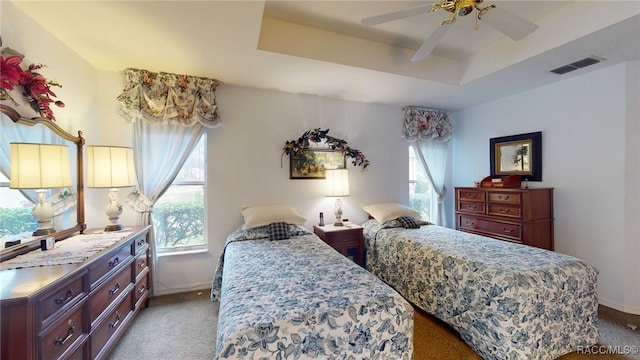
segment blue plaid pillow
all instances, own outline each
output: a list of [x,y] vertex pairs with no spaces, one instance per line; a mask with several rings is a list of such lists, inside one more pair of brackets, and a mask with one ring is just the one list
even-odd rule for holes
[[275,222],[268,225],[269,240],[278,240],[287,239],[290,237],[289,232],[289,225],[285,222]]
[[412,217],[408,216],[402,216],[395,219],[399,221],[403,228],[414,229],[419,228],[420,226],[418,222]]

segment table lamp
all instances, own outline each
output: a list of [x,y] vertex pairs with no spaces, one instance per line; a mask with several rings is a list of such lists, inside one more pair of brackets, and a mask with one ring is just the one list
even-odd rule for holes
[[119,187],[126,187],[135,186],[136,182],[135,173],[133,149],[128,147],[104,146],[87,146],[87,156],[88,160],[87,165],[87,187],[94,188],[110,188],[108,205],[105,211],[109,222],[104,230],[105,232],[118,231],[124,229],[119,222],[119,217],[122,212],[122,206],[119,202]]
[[53,209],[50,203],[46,198],[46,189],[70,187],[72,185],[71,180],[68,146],[64,145],[25,143],[10,143],[11,163],[10,189],[35,189],[38,196],[38,202],[33,209],[33,216],[37,221],[39,226],[33,234],[35,236],[49,235],[55,232],[53,225]]
[[325,195],[328,197],[337,197],[335,204],[335,212],[334,212],[336,219],[334,226],[343,226],[342,217],[341,201],[340,197],[349,196],[349,188],[348,171],[345,169],[337,169],[333,170],[326,170],[325,174],[326,188]]

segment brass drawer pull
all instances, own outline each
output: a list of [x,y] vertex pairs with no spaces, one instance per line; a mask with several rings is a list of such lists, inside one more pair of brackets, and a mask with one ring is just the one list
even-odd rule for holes
[[476,198],[477,194],[473,193],[468,193],[468,198],[472,198],[470,199]]
[[138,264],[138,268],[142,268],[146,266],[146,264],[145,260],[141,259],[140,259]]
[[503,197],[502,195],[498,195],[498,198],[501,200],[508,200],[510,197],[510,195],[507,195]]
[[477,209],[477,205],[468,205],[468,209],[473,209],[473,210]]
[[59,305],[63,305],[70,301],[73,297],[73,288],[72,288],[70,289],[69,289],[65,298],[59,297],[55,299],[55,303]]
[[118,265],[119,263],[119,259],[117,256],[113,261],[109,262],[109,267],[114,267]]
[[504,209],[502,208],[498,211],[501,213],[505,214],[509,213],[510,209]]
[[137,290],[139,295],[140,294],[141,294],[145,292],[146,290],[146,286],[144,284]]
[[120,289],[120,284],[118,280],[116,286],[116,287],[112,289],[109,290],[109,294],[112,295],[119,291]]
[[56,346],[60,346],[65,344],[67,340],[68,340],[73,337],[74,333],[74,330],[76,325],[73,323],[71,323],[69,328],[68,331],[67,336],[63,339],[59,337],[56,337],[54,344]]
[[466,224],[467,226],[471,226],[475,225],[475,222],[471,222],[467,221]]
[[116,320],[113,322],[109,323],[109,328],[114,328],[119,325],[120,319],[120,315],[118,311],[116,311]]
[[513,231],[513,229],[503,228],[503,231],[506,233],[512,233]]

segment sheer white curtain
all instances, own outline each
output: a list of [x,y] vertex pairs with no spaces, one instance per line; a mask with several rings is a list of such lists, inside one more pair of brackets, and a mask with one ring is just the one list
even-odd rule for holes
[[438,196],[438,202],[437,213],[434,220],[437,225],[446,226],[445,207],[444,201],[446,190],[444,184],[446,173],[446,167],[448,155],[449,141],[452,135],[454,129],[450,123],[446,113],[440,110],[410,106],[405,108],[405,115],[403,125],[402,134],[408,141],[412,143],[414,150],[426,174]]
[[[158,73],[135,69],[125,69],[126,87],[118,97],[121,107],[120,114],[125,120],[134,121],[134,135],[133,144],[138,185],[135,191],[128,195],[129,204],[139,213],[139,225],[152,225],[152,213],[154,205],[170,186],[200,139],[206,128],[216,128],[220,123],[215,96],[215,90],[218,84],[218,80],[178,74]],[[152,227],[150,238],[151,255],[157,265],[157,251]],[[156,266],[151,266],[152,294],[157,288],[157,277]]]
[[[160,126],[152,124],[146,121],[136,121],[134,125],[134,139],[133,144],[138,185],[136,190],[128,196],[129,203],[139,215],[138,224],[143,225],[152,225],[152,211],[154,205],[170,186],[194,148],[198,143],[204,131],[204,127],[200,125],[188,127],[172,124],[168,124]],[[151,256],[155,259],[153,263],[157,265],[157,252],[152,227],[150,239]],[[156,289],[157,279],[154,265],[152,269],[152,289]]]

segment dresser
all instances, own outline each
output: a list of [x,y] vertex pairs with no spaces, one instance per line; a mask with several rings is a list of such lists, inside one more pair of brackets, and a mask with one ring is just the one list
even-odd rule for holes
[[329,224],[321,227],[316,225],[313,226],[314,232],[317,235],[326,243],[346,257],[350,259],[362,267],[365,267],[364,239],[363,234],[363,227],[358,225],[353,224],[342,226],[335,226]]
[[[132,227],[122,233],[121,237],[115,237],[115,242],[78,263],[7,269],[7,265],[1,267],[0,275],[1,335],[0,354],[2,359],[105,359],[142,307],[148,306],[150,291],[150,257],[148,239],[149,227]],[[86,230],[84,234],[91,234],[95,230]]]
[[526,189],[510,188],[456,187],[455,192],[455,205],[456,229],[463,231],[550,250],[554,249],[553,188],[532,188]]

